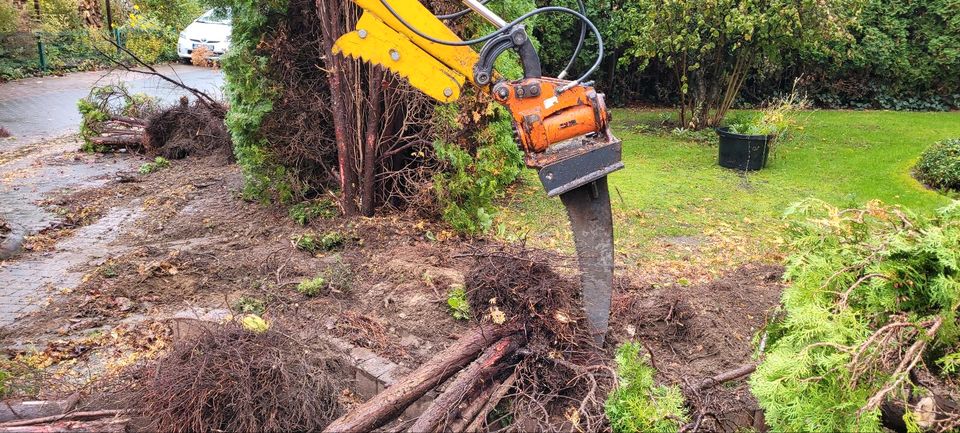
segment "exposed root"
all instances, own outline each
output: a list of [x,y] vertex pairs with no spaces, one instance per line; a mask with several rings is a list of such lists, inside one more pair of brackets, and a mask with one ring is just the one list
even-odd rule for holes
[[293,431],[318,430],[326,426],[341,410],[336,398],[337,390],[318,360],[311,357],[298,342],[274,328],[258,334],[233,323],[225,325],[211,325],[195,339],[180,342],[151,368],[144,368],[142,383],[134,392],[130,405],[148,415],[155,431]]

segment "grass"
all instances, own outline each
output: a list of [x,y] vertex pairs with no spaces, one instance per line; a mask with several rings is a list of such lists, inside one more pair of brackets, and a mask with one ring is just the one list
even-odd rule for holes
[[[921,151],[938,140],[960,136],[960,113],[821,111],[803,113],[802,128],[776,146],[767,168],[758,172],[746,174],[718,167],[716,141],[706,144],[663,131],[651,131],[648,125],[666,117],[670,112],[626,109],[614,111],[614,133],[623,140],[625,169],[610,175],[619,265],[644,267],[655,264],[678,279],[708,268],[712,274],[747,261],[778,259],[782,244],[780,216],[791,203],[813,196],[838,206],[852,207],[874,199],[900,205],[918,212],[929,212],[948,203],[951,199],[928,189],[912,178],[910,172]],[[509,238],[523,237],[536,246],[572,251],[572,243],[563,209],[558,199],[545,199],[533,170],[526,170],[522,182],[513,188],[497,221],[500,235]],[[543,225],[543,221],[564,221],[564,224]]]

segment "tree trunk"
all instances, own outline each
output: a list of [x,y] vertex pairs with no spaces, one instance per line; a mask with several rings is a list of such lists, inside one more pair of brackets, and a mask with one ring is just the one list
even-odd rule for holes
[[316,0],[316,6],[322,22],[322,42],[325,55],[325,63],[328,70],[327,77],[331,94],[331,109],[333,116],[333,124],[338,156],[338,163],[341,191],[341,207],[345,216],[355,216],[358,212],[356,197],[357,174],[355,167],[356,161],[353,149],[356,125],[351,124],[350,120],[352,112],[348,99],[352,97],[345,84],[346,78],[351,69],[346,59],[333,53],[333,45],[341,33],[341,23],[344,18],[344,9],[352,6],[348,3],[335,0]]
[[499,326],[480,326],[471,333],[461,337],[458,341],[382,392],[334,421],[326,428],[324,432],[353,432],[370,431],[390,421],[427,392],[442,383],[472,360],[489,345],[518,331],[519,327],[514,324]]
[[382,106],[383,94],[383,70],[376,67],[370,67],[368,74],[368,86],[367,93],[369,109],[367,115],[365,130],[365,138],[363,155],[361,209],[363,215],[369,217],[373,216],[376,203],[374,194],[376,161],[381,118],[383,110]]

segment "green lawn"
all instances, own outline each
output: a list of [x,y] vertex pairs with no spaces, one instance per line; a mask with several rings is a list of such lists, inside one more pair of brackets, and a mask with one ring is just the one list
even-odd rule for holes
[[[707,144],[694,142],[666,131],[642,132],[642,126],[668,115],[668,111],[624,110],[614,111],[614,132],[623,140],[625,169],[610,176],[620,264],[628,266],[665,265],[677,269],[678,276],[706,268],[715,271],[750,260],[778,259],[783,211],[792,203],[812,196],[839,206],[855,206],[874,199],[901,205],[918,212],[929,212],[948,203],[951,199],[925,188],[910,176],[910,171],[921,151],[937,140],[960,136],[960,112],[942,113],[819,111],[801,114],[802,129],[776,146],[767,169],[747,175],[718,167],[716,141]],[[545,199],[533,172],[527,170],[523,182],[510,193],[499,218],[501,236],[525,238],[535,246],[573,250],[567,226],[551,222],[566,221],[559,199]]]

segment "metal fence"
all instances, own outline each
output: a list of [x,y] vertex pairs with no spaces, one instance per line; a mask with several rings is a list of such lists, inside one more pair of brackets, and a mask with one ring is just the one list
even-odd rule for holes
[[[113,40],[122,46],[129,47],[129,42],[151,38],[156,39],[159,52],[150,56],[150,61],[167,61],[176,59],[176,33],[169,34],[165,32],[115,29],[111,36],[106,30],[84,29],[58,32],[17,32],[0,34],[0,79],[14,79],[49,72],[61,72],[92,69],[110,64],[104,54],[117,56],[117,49],[107,39]],[[134,42],[133,46],[141,46]]]

